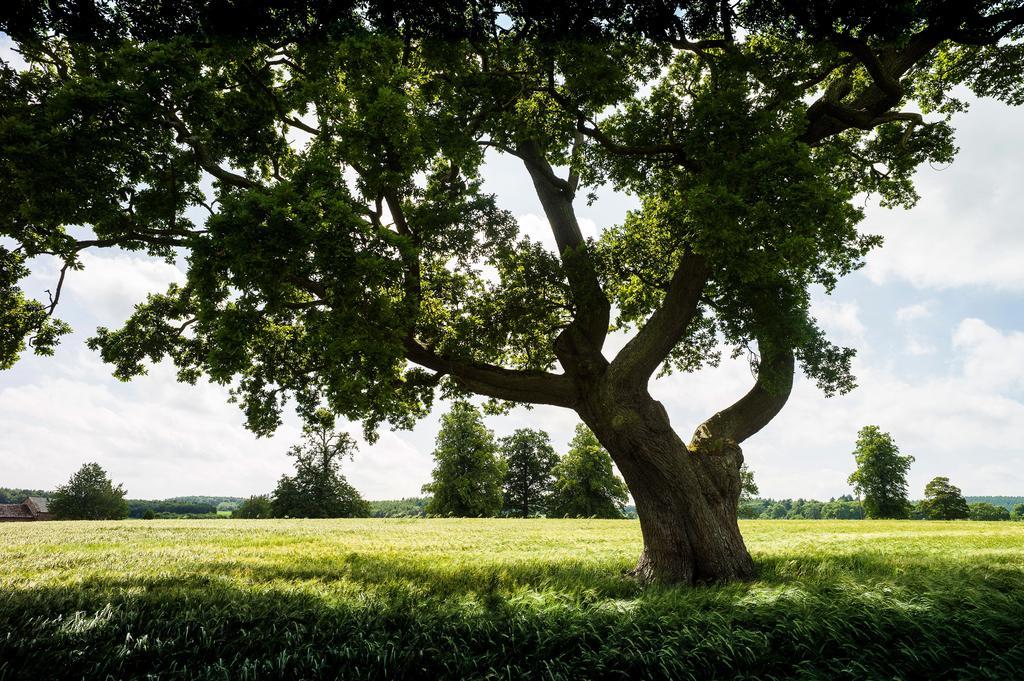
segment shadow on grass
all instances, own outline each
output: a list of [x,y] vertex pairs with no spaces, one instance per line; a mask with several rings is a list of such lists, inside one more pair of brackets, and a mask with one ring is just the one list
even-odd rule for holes
[[189,565],[189,573],[95,574],[69,584],[14,587],[0,594],[0,679],[111,678],[281,679],[330,678],[858,678],[1013,678],[1024,665],[1021,616],[1024,611],[1024,570],[996,562],[974,565],[960,561],[865,552],[846,556],[775,556],[760,559],[761,578],[755,582],[699,588],[641,588],[621,575],[622,565],[540,562],[454,564],[395,556],[357,554],[296,564],[227,559]]

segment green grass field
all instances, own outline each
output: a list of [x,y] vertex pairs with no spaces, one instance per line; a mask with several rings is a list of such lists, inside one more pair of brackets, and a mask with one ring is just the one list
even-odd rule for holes
[[641,548],[636,521],[510,520],[206,521],[0,523],[0,679],[109,678],[285,679],[330,678],[574,679],[835,678],[1020,678],[1024,671],[1024,523],[835,521],[747,521],[742,528],[761,572],[757,582],[716,587],[642,589],[624,575]]

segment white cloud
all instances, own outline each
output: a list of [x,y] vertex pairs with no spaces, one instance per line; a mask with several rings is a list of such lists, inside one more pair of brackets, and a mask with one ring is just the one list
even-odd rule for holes
[[871,208],[864,224],[864,230],[885,236],[885,244],[868,256],[865,273],[876,284],[902,279],[921,289],[943,290],[965,286],[983,286],[1003,291],[1024,292],[1024,230],[1020,229],[1020,189],[1024,184],[1024,168],[1019,161],[1024,152],[1024,136],[1004,134],[1017,129],[1022,110],[991,101],[973,103],[970,111],[954,119],[960,153],[951,166],[944,168],[923,167],[915,177],[921,200],[911,211]]
[[[520,228],[520,234],[528,237],[532,241],[541,243],[550,250],[557,253],[557,245],[549,223],[546,218],[535,213],[526,213],[517,218]],[[594,220],[583,217],[578,217],[580,230],[584,238],[596,238],[600,230]]]
[[911,335],[907,339],[905,350],[909,355],[921,357],[935,354],[937,350],[935,346],[917,336]]
[[533,213],[528,213],[519,216],[517,220],[520,226],[520,235],[527,237],[534,242],[539,242],[553,252],[557,252],[557,246],[549,224],[545,218]]
[[68,293],[77,305],[101,319],[120,321],[128,316],[135,305],[144,300],[147,294],[164,291],[171,282],[184,282],[184,272],[172,264],[144,256],[121,254],[100,254],[87,252],[82,255],[84,270],[80,272],[73,272],[68,275]]
[[111,380],[96,380],[105,369],[94,355],[71,353],[72,366],[82,368],[81,377],[69,376],[70,371],[55,372],[29,384],[0,387],[0,432],[6,434],[0,446],[0,477],[5,484],[50,488],[65,481],[83,462],[98,461],[117,481],[124,482],[130,497],[163,497],[179,494],[245,494],[268,490],[288,464],[284,452],[297,435],[297,428],[287,424],[274,439],[258,440],[242,427],[242,415],[236,406],[228,404],[225,389],[209,384],[191,386],[175,383],[172,366],[160,365],[128,385]]
[[[923,485],[935,475],[948,475],[969,494],[1015,493],[1024,487],[1024,470],[1020,445],[1024,440],[1024,402],[1011,391],[1024,379],[1024,333],[1001,333],[977,319],[966,319],[952,333],[956,360],[946,375],[934,374],[918,381],[898,378],[890,371],[859,360],[854,364],[860,387],[847,396],[825,400],[805,381],[799,381],[792,399],[774,423],[746,445],[755,462],[754,471],[766,470],[765,485],[770,491],[777,484],[780,493],[794,494],[809,486],[825,486],[829,468],[839,463],[845,475],[853,468],[850,453],[858,428],[873,423],[892,433],[902,449],[917,458],[910,475],[911,495],[919,495]],[[796,477],[799,464],[806,465],[806,477]],[[832,490],[846,478],[832,480]]]
[[963,371],[965,376],[980,388],[996,391],[1002,391],[1024,388],[1024,333],[1015,331],[1004,333],[975,318],[968,318],[961,321],[952,338],[953,347],[962,352]]
[[27,70],[28,64],[14,48],[14,42],[7,34],[0,33],[0,58],[10,66],[17,71]]
[[860,313],[859,305],[854,302],[846,302],[840,303],[828,298],[813,300],[811,312],[831,338],[840,344],[855,347],[863,347],[865,343],[865,328],[859,317]]
[[[87,314],[105,325],[115,325],[130,315],[135,305],[144,301],[148,294],[164,291],[170,283],[185,281],[185,273],[175,265],[153,258],[121,251],[99,252],[86,251],[81,254],[82,270],[67,270],[58,311],[63,316],[71,307],[76,315]],[[47,257],[33,261],[32,275],[23,283],[27,293],[46,301],[46,290],[55,290],[59,275],[59,264],[56,259]]]
[[931,316],[931,312],[929,304],[925,303],[917,303],[897,309],[895,315],[897,322],[905,323],[923,319]]

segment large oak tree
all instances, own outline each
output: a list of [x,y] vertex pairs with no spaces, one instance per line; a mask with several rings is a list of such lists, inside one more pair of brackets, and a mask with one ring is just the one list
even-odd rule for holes
[[[267,3],[231,14],[231,3],[70,2],[28,2],[0,27],[11,35],[30,67],[3,66],[0,90],[0,362],[10,365],[26,345],[47,354],[66,328],[54,315],[62,283],[84,249],[117,246],[185,262],[188,280],[142,302],[121,329],[100,329],[91,343],[124,379],[143,373],[147,363],[169,357],[185,382],[204,376],[232,386],[254,432],[270,433],[289,399],[307,416],[320,407],[363,422],[369,435],[383,422],[406,428],[430,410],[434,396],[485,395],[497,404],[552,404],[575,411],[612,455],[635,500],[646,545],[635,573],[641,578],[688,582],[749,577],[755,570],[736,523],[742,443],[766,425],[786,403],[797,366],[828,394],[852,389],[851,350],[831,345],[808,312],[811,287],[830,288],[880,240],[858,231],[863,193],[895,206],[914,203],[913,172],[922,162],[949,162],[955,153],[948,117],[963,108],[959,86],[1020,104],[1023,10],[1019,1],[792,2],[781,0],[530,3],[371,3],[361,9],[316,2],[294,11]],[[717,363],[721,348],[752,357],[753,386],[682,438],[647,389],[653,375]],[[521,159],[524,184],[538,196],[557,245],[555,253],[521,235],[513,218],[481,187],[480,170],[489,152]],[[583,238],[574,207],[602,184],[637,195],[643,206],[593,240]],[[63,268],[48,300],[36,300],[18,287],[34,257],[55,256]],[[615,356],[602,350],[612,329],[629,337]]]

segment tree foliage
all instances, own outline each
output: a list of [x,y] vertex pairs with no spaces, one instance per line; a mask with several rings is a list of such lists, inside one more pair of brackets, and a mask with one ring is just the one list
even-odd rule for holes
[[269,495],[253,495],[241,502],[237,508],[231,513],[231,518],[248,519],[262,519],[274,517],[273,503]]
[[583,424],[578,424],[567,454],[560,459],[553,471],[555,478],[549,505],[549,515],[554,517],[611,518],[623,518],[623,508],[628,498],[628,491],[625,484],[614,472],[610,455],[601,445],[590,429]]
[[124,500],[125,492],[121,484],[115,485],[98,463],[86,463],[71,477],[67,483],[57,488],[49,503],[49,510],[59,520],[97,520],[120,519],[128,516],[128,503]]
[[920,505],[925,518],[935,520],[946,520],[965,519],[969,517],[969,510],[968,505],[959,488],[951,484],[948,477],[939,477],[933,479],[924,487],[925,498]]
[[844,520],[863,519],[865,515],[862,502],[855,500],[850,496],[846,495],[824,502],[812,499],[750,499],[740,505],[740,518],[816,520],[821,519],[840,519]]
[[546,513],[554,479],[553,470],[558,461],[558,457],[550,443],[548,434],[541,430],[522,428],[499,441],[499,450],[505,466],[503,511],[508,515],[524,517]]
[[356,445],[348,433],[335,431],[334,416],[322,408],[316,412],[303,428],[303,442],[292,447],[287,454],[295,459],[295,474],[291,476],[282,476],[273,492],[271,503],[273,514],[277,517],[335,518],[340,517],[364,517],[370,514],[368,505],[340,472],[341,461],[354,455]]
[[213,515],[218,511],[215,505],[207,502],[193,502],[174,499],[160,500],[142,500],[128,499],[128,518],[140,518],[149,510],[163,518],[172,517],[181,517]]
[[1003,521],[1011,519],[1010,513],[1006,508],[985,502],[974,503],[969,505],[969,519],[979,521]]
[[479,410],[467,401],[456,401],[448,413],[443,415],[433,454],[435,461],[431,482],[423,486],[423,492],[433,495],[426,507],[426,513],[433,515],[468,517],[487,517],[497,515],[502,507],[505,464],[499,456],[492,432],[486,428]]
[[429,500],[429,497],[414,497],[395,500],[378,500],[369,502],[371,508],[370,517],[397,518],[424,517]]
[[53,497],[53,491],[23,489],[25,488],[8,488],[0,487],[0,504],[22,503],[28,496]]
[[856,492],[864,497],[863,506],[868,518],[908,518],[910,511],[910,504],[908,500],[906,475],[914,458],[908,455],[900,455],[899,450],[890,434],[883,432],[876,426],[866,426],[859,431],[854,453],[857,469],[849,478],[849,483],[854,486]]
[[760,494],[759,489],[754,477],[753,471],[744,463],[740,469],[740,483],[741,487],[740,502],[746,502],[754,499]]
[[[521,10],[443,2],[430,12],[414,4],[354,5],[257,14],[239,22],[200,5],[182,6],[174,18],[113,3],[100,13],[25,8],[4,21],[29,67],[2,67],[3,231],[18,246],[0,251],[3,362],[9,366],[27,344],[45,354],[66,330],[53,308],[18,289],[30,259],[49,254],[74,274],[84,248],[116,246],[169,258],[188,253],[188,279],[145,301],[120,330],[101,329],[92,343],[123,379],[145,372],[146,363],[169,356],[186,382],[205,375],[234,386],[253,430],[272,431],[287,396],[310,415],[324,398],[334,412],[365,421],[370,432],[384,418],[402,426],[427,412],[435,387],[527,402],[570,402],[557,381],[533,374],[553,367],[558,335],[600,320],[614,302],[620,328],[638,327],[667,301],[674,280],[693,278],[701,294],[682,327],[661,339],[654,366],[688,369],[716,360],[719,334],[737,351],[793,352],[827,392],[849,390],[851,351],[830,345],[808,313],[809,285],[833,286],[879,239],[856,232],[862,214],[852,198],[867,191],[893,206],[913,203],[912,173],[921,162],[948,162],[954,153],[948,116],[964,107],[955,86],[1013,102],[1021,100],[1019,37],[1023,20],[1008,2],[836,4],[811,13],[801,4],[748,1],[721,13],[706,2],[628,6],[613,2]],[[515,222],[480,185],[484,148],[517,155],[568,197],[608,183],[640,196],[643,207],[590,243],[560,239],[556,254],[517,234]],[[549,162],[573,167],[568,182],[550,175]],[[212,196],[201,186],[204,175],[214,180]]]

